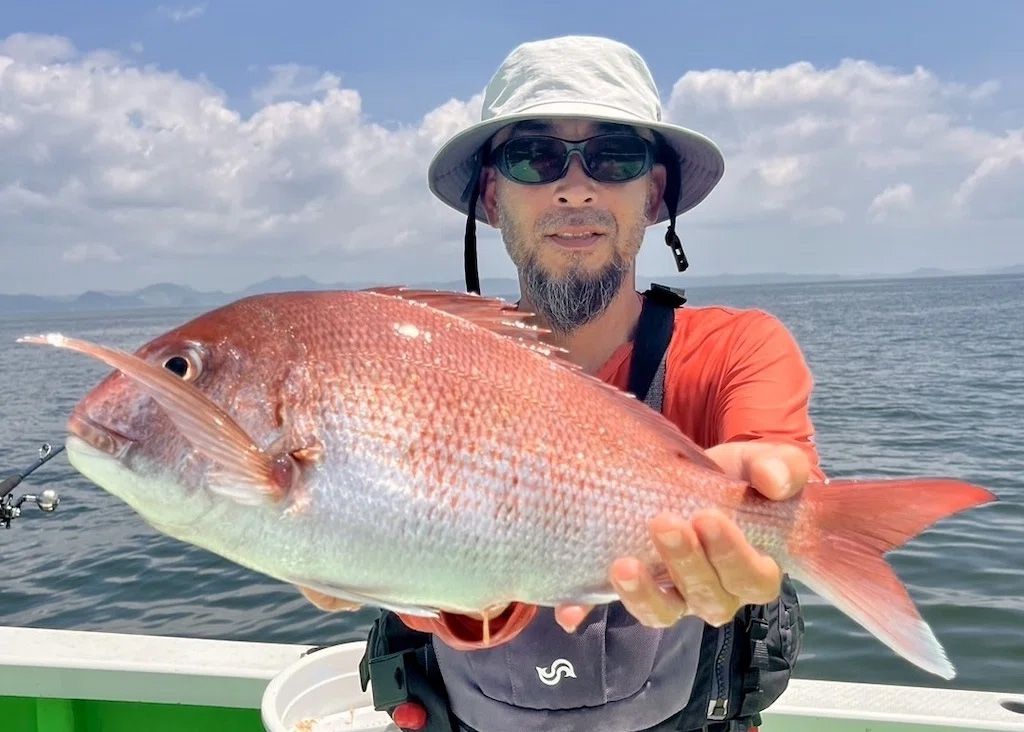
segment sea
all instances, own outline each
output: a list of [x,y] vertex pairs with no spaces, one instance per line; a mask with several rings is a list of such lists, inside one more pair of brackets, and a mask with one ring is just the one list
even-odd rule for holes
[[[687,288],[688,306],[715,304],[763,309],[779,317],[798,340],[816,380],[811,407],[823,468],[830,477],[950,476],[983,485],[997,494],[1000,501],[944,520],[888,557],[958,670],[949,682],[913,667],[804,586],[800,587],[807,632],[795,673],[796,677],[1016,692],[1024,692],[1024,275],[1006,275],[823,282]],[[128,507],[76,474],[61,453],[28,478],[15,493],[54,488],[62,500],[56,512],[44,513],[31,506],[0,537],[0,625],[325,645],[363,639],[376,610],[328,614],[313,608],[295,589],[156,532]],[[131,350],[199,313],[193,308],[0,316],[0,478],[29,467],[42,443],[62,444],[66,416],[79,398],[107,372],[106,367],[80,355],[15,342],[19,335],[57,331]]]

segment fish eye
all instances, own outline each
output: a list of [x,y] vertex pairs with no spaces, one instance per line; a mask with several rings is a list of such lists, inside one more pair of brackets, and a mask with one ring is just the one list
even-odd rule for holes
[[195,380],[199,375],[201,371],[201,361],[197,353],[190,350],[185,353],[174,354],[165,360],[162,366],[184,380],[189,381]]

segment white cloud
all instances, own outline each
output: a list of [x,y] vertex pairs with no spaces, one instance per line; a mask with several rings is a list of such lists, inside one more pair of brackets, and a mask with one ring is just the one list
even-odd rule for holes
[[200,5],[186,6],[166,6],[162,5],[158,7],[158,13],[176,23],[181,23],[196,19],[205,14],[206,8],[206,3]]
[[908,212],[914,204],[914,198],[913,187],[905,182],[900,184],[888,187],[874,198],[868,208],[868,213],[871,220],[876,222],[885,221]]
[[0,41],[0,57],[6,57],[10,60],[36,65],[43,65],[70,59],[76,55],[76,50],[68,38],[27,33],[16,33]]
[[[65,288],[138,285],[171,278],[199,286],[230,288],[276,274],[309,274],[325,281],[453,279],[461,274],[462,219],[429,193],[424,175],[431,156],[448,136],[478,119],[481,98],[453,99],[404,126],[388,129],[366,119],[358,90],[344,87],[342,76],[296,65],[279,66],[253,94],[260,107],[243,117],[221,90],[202,78],[186,78],[103,50],[80,54],[65,38],[19,35],[0,41],[0,250],[6,266],[28,273],[19,285],[50,292],[60,280],[61,269],[36,274],[32,264],[46,257],[65,264]],[[1017,217],[1024,170],[1021,160],[1022,132],[995,133],[968,121],[978,106],[997,107],[998,85],[960,86],[944,82],[923,69],[902,73],[850,60],[828,70],[802,64],[758,72],[708,71],[686,73],[676,84],[667,105],[668,118],[702,131],[724,147],[727,175],[710,199],[680,221],[682,234],[697,273],[765,269],[814,270],[871,269],[871,245],[897,266],[906,231],[880,219],[864,243],[865,225],[905,203],[901,185],[910,190],[913,215],[929,247],[979,218]],[[483,276],[511,273],[494,232],[480,226]],[[641,271],[667,271],[670,260],[656,243],[641,255]],[[907,248],[907,268],[921,264]]]
[[719,189],[696,217],[759,220],[766,214],[782,214],[795,224],[807,211],[836,210],[844,213],[835,221],[862,221],[882,214],[881,206],[904,204],[911,187],[926,216],[945,219],[959,188],[983,161],[996,157],[993,167],[1006,167],[1009,136],[973,127],[967,118],[976,106],[990,102],[999,85],[991,81],[972,87],[944,82],[922,67],[904,73],[863,61],[845,60],[835,68],[819,69],[804,61],[779,69],[752,71],[689,71],[674,86],[667,106],[669,119],[706,132],[722,146],[728,169]]
[[316,68],[294,64],[285,64],[270,67],[271,77],[264,85],[254,90],[252,94],[253,98],[266,105],[282,100],[297,101],[305,101],[322,96],[325,92],[339,88],[341,79],[332,73],[320,73]]
[[[307,267],[311,258],[357,261],[371,255],[381,264],[401,264],[395,232],[418,231],[402,277],[409,277],[440,250],[457,262],[457,225],[426,189],[424,170],[439,142],[478,115],[480,100],[452,101],[428,113],[417,125],[388,130],[364,120],[359,93],[341,87],[335,76],[321,75],[313,86],[320,88],[308,102],[269,101],[247,118],[231,107],[220,90],[202,81],[120,61],[110,55],[94,55],[50,66],[0,57],[0,207],[6,223],[0,233],[0,251],[59,249],[68,240],[106,242],[123,257],[123,265],[139,266],[155,257],[243,257],[250,262],[263,260],[272,274],[280,259],[289,259],[293,267]],[[271,98],[286,93],[279,75]],[[254,278],[255,264],[238,277]],[[41,45],[51,50],[59,45],[42,38]]]
[[995,219],[1010,218],[1019,219],[1024,217],[1024,131],[1017,131],[1003,140],[981,162],[955,193],[954,200],[958,210],[968,216]]

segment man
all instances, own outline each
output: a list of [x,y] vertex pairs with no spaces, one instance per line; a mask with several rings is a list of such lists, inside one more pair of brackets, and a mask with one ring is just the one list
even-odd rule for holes
[[[467,217],[466,287],[477,291],[475,221],[498,227],[520,277],[521,303],[577,365],[608,382],[626,389],[644,299],[636,290],[636,258],[647,226],[669,219],[667,240],[682,270],[686,262],[675,231],[675,217],[706,198],[725,170],[715,144],[695,132],[662,122],[657,89],[643,60],[627,46],[601,38],[566,37],[522,45],[511,53],[487,86],[481,122],[453,136],[436,155],[429,169],[430,189]],[[609,568],[609,577],[622,602],[599,608],[567,606],[527,616],[517,606],[495,609],[488,623],[496,648],[482,648],[483,618],[401,619],[411,628],[433,634],[434,651],[454,717],[463,728],[474,730],[657,730],[730,729],[724,720],[737,719],[744,729],[757,718],[727,707],[743,695],[729,686],[750,662],[748,626],[736,621],[741,610],[766,606],[778,598],[784,577],[776,563],[753,548],[733,522],[713,510],[689,518],[674,514],[650,517],[651,536],[672,576],[668,589],[632,557],[622,557]],[[807,409],[812,380],[797,346],[780,322],[763,313],[722,308],[678,308],[665,360],[663,413],[701,446],[728,473],[746,479],[771,499],[794,495],[812,474],[821,477]],[[800,643],[795,601],[776,606],[773,632],[789,639],[789,664]],[[345,603],[303,590],[322,609],[344,609]],[[521,617],[529,617],[527,628],[510,630]]]

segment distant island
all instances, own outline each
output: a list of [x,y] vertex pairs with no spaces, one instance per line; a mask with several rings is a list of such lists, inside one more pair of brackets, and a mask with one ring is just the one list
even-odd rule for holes
[[[213,308],[246,296],[272,292],[356,289],[385,284],[402,284],[419,288],[460,291],[465,288],[462,280],[414,283],[376,282],[322,283],[304,276],[294,277],[276,277],[259,282],[239,291],[203,291],[172,283],[159,283],[129,291],[90,291],[70,296],[50,296],[19,294],[0,294],[0,314],[112,310],[134,310],[152,308]],[[923,268],[900,274],[869,273],[856,275],[767,273],[701,276],[670,275],[655,277],[638,276],[638,287],[644,289],[653,281],[671,286],[692,289],[798,283],[823,283],[827,282],[1024,274],[1024,264],[984,270],[954,271],[933,268]],[[518,282],[508,277],[481,280],[481,292],[498,296],[517,296],[519,289]]]

